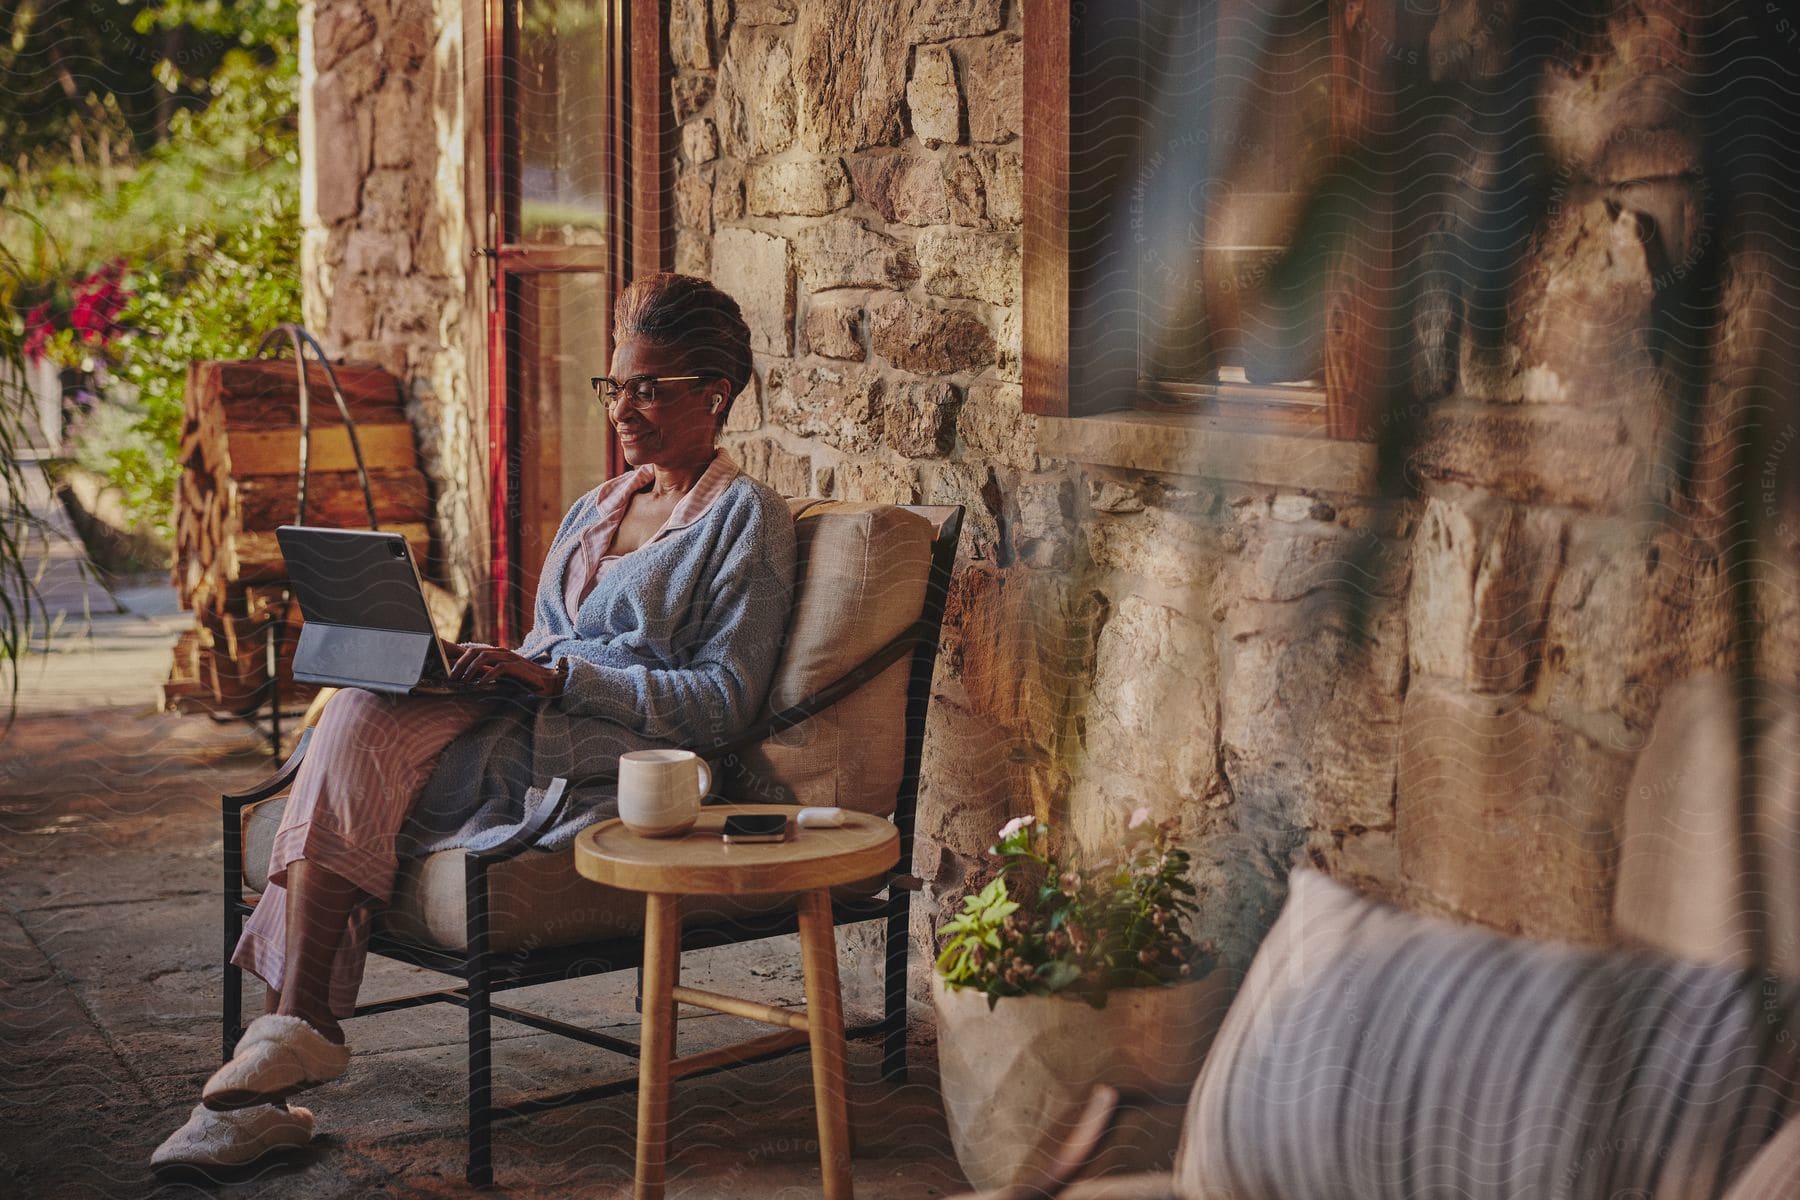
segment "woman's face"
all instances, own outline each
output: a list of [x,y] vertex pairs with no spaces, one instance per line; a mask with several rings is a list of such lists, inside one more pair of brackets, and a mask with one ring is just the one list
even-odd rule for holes
[[[697,381],[662,383],[657,386],[657,406],[642,408],[628,399],[611,409],[611,416],[627,463],[634,467],[645,465],[679,467],[702,463],[713,454],[717,420],[713,405],[724,398],[730,384],[714,375]],[[609,377],[620,382],[643,376],[669,377],[696,374],[677,351],[640,338],[627,338],[615,348]]]

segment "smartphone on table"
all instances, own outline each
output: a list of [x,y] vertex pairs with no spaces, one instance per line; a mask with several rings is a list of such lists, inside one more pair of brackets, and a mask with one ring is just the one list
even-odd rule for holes
[[787,840],[790,830],[790,817],[785,814],[739,814],[725,817],[722,831],[723,841],[728,844],[779,842]]

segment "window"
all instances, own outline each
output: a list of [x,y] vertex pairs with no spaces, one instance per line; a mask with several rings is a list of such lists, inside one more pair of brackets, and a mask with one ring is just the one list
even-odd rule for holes
[[1203,0],[1199,3],[1055,0],[1027,9],[1024,270],[1026,404],[1045,416],[1087,416],[1123,409],[1200,413],[1249,426],[1354,438],[1369,436],[1367,415],[1386,384],[1393,322],[1383,319],[1394,206],[1342,165],[1351,151],[1364,162],[1375,152],[1409,56],[1400,50],[1398,0]]
[[572,502],[613,472],[618,462],[610,428],[586,381],[609,368],[612,301],[630,272],[660,269],[665,260],[663,162],[665,75],[657,5],[636,5],[627,19],[618,0],[490,0],[486,34],[488,222],[491,274],[489,437],[492,559],[496,637],[505,642],[523,635],[542,562],[561,517]]

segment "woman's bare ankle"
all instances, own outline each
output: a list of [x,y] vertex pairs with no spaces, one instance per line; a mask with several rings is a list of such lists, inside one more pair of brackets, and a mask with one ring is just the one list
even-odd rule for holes
[[341,1025],[335,1018],[314,1012],[301,1011],[297,1005],[282,1004],[276,1011],[281,1015],[296,1017],[304,1021],[328,1040],[341,1046],[346,1043],[346,1037]]

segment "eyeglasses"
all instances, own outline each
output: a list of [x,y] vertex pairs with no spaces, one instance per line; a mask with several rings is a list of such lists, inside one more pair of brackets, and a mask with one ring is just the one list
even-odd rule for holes
[[671,376],[665,377],[641,375],[620,382],[607,377],[591,377],[590,383],[598,400],[610,409],[629,399],[633,406],[642,409],[656,408],[668,403],[675,397],[659,395],[658,384],[697,382],[711,377],[703,375]]

